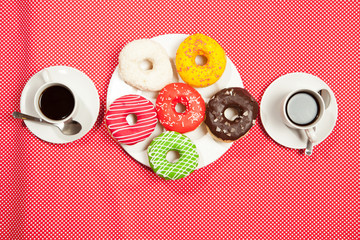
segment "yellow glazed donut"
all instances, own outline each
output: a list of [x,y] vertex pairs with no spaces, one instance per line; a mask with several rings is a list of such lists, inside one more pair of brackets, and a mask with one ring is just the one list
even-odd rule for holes
[[[219,80],[225,69],[226,63],[226,57],[225,52],[221,46],[213,39],[203,34],[197,33],[186,38],[180,45],[177,51],[176,56],[176,68],[182,80],[193,87],[206,87],[214,83]],[[206,63],[202,65],[198,65],[195,61],[197,56],[201,56],[206,58]]]

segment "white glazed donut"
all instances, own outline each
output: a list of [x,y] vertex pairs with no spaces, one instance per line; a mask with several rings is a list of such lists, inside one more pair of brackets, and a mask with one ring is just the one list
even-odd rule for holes
[[[158,91],[168,84],[172,82],[173,72],[170,60],[165,49],[157,42],[147,39],[140,39],[128,43],[119,54],[119,75],[126,83],[141,90],[150,91]],[[153,66],[147,70],[141,69],[141,64],[144,61],[149,61]]]

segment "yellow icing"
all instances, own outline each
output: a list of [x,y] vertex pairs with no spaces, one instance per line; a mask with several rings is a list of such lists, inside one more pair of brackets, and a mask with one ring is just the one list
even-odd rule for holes
[[[206,87],[214,83],[219,80],[225,69],[226,63],[226,57],[225,52],[221,46],[213,39],[203,34],[197,33],[186,38],[180,45],[177,51],[176,56],[176,68],[182,80],[191,86],[196,87]],[[206,64],[202,65],[196,64],[195,60],[198,55],[204,56],[207,60]]]

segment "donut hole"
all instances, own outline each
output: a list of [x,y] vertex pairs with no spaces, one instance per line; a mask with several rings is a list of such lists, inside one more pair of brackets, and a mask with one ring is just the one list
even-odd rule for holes
[[166,158],[166,160],[171,163],[175,163],[179,160],[180,156],[179,152],[175,150],[171,150],[167,153]]
[[129,125],[135,125],[137,122],[137,118],[136,114],[130,114],[126,116],[126,120]]
[[234,121],[236,119],[241,117],[242,113],[238,108],[233,107],[229,107],[225,109],[224,114],[225,118],[230,121]]
[[175,106],[175,111],[178,113],[184,113],[186,110],[186,106],[184,104],[179,102],[179,104],[178,102]]
[[152,61],[151,61],[148,59],[143,59],[145,60],[140,61],[139,66],[140,64],[140,69],[144,71],[152,70],[153,69],[153,65]]
[[197,55],[195,58],[195,62],[198,66],[202,66],[206,64],[208,60],[207,57],[206,57],[203,55]]

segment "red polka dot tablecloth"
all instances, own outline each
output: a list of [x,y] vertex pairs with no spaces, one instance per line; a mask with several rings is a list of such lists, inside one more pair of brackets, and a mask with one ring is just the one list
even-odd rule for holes
[[[359,5],[357,1],[264,2],[258,1],[243,2],[221,1],[202,2],[194,1],[146,1],[75,1],[8,1],[2,4],[1,111],[1,239],[102,239],[106,238],[129,239],[359,239],[359,88]],[[165,181],[126,154],[110,136],[104,124],[107,90],[111,76],[118,63],[117,57],[124,45],[132,40],[176,33],[194,34],[198,32],[211,36],[221,44],[239,72],[245,87],[260,104],[266,88],[277,78],[290,72],[306,72],[319,77],[333,90],[338,106],[338,116],[336,125],[329,137],[315,147],[313,155],[307,157],[302,150],[289,149],[275,142],[266,132],[259,117],[248,135],[235,143],[223,156],[213,163],[178,181]],[[54,144],[43,141],[32,134],[23,122],[12,118],[11,112],[20,110],[20,95],[27,81],[36,73],[45,68],[57,65],[66,65],[80,70],[91,78],[100,96],[100,112],[95,125],[82,139],[66,144]]]

